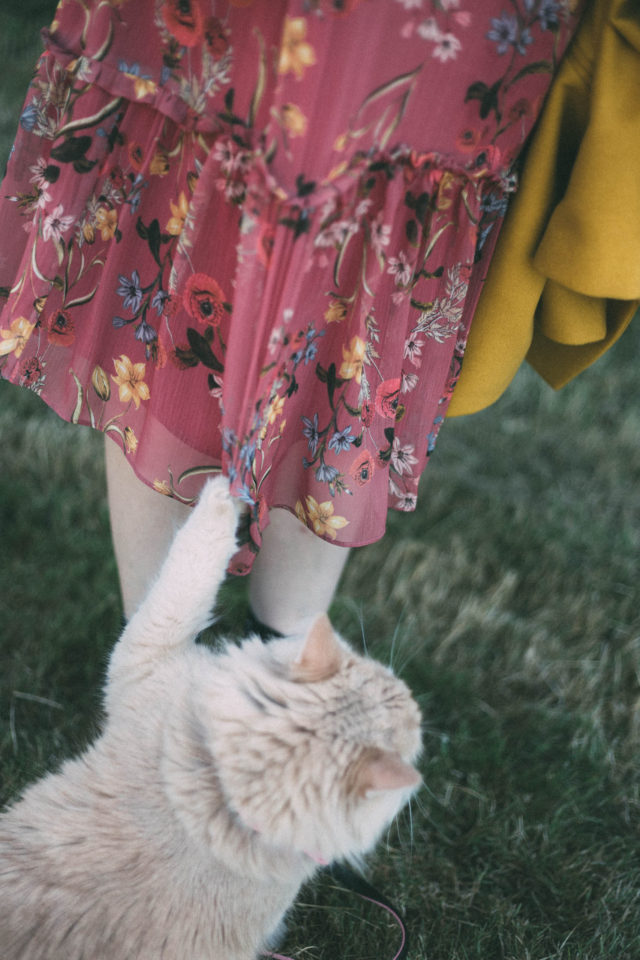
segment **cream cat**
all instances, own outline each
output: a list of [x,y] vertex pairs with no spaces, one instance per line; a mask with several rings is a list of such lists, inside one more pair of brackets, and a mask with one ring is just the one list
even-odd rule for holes
[[4,960],[254,960],[278,928],[299,887],[324,861],[357,857],[371,847],[420,782],[413,764],[420,750],[420,715],[405,685],[379,664],[354,653],[332,630],[325,616],[317,620],[306,637],[275,640],[267,645],[254,637],[216,654],[193,639],[208,624],[215,595],[235,548],[236,513],[224,478],[207,484],[196,509],[177,535],[158,580],[124,632],[111,657],[105,696],[106,722],[102,737],[83,755],[29,788],[21,801],[0,816],[0,957]]

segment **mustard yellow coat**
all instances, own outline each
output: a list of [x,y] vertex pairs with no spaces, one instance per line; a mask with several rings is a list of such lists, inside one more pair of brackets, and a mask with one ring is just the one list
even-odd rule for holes
[[472,326],[461,376],[449,408],[450,416],[471,413],[490,405],[502,394],[525,358],[555,389],[563,385],[602,354],[623,332],[640,304],[640,0],[596,0],[589,7],[554,82],[526,157],[519,189],[505,219]]

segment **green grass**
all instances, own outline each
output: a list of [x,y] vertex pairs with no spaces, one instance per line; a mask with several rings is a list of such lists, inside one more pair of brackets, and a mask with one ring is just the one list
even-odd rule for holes
[[[612,351],[560,394],[554,394],[524,368],[505,397],[489,411],[447,424],[423,481],[416,515],[391,514],[386,540],[353,553],[331,613],[344,634],[359,644],[362,628],[370,651],[394,664],[413,688],[424,710],[424,786],[409,814],[390,830],[371,863],[371,879],[405,912],[413,960],[632,960],[640,956],[640,799],[638,762],[640,734],[640,590],[637,582],[640,541],[640,418],[637,369],[639,322]],[[100,436],[62,423],[34,396],[0,382],[0,594],[3,612],[0,639],[0,801],[16,795],[25,784],[86,744],[100,721],[100,688],[106,657],[119,632],[121,613],[108,527]],[[291,919],[291,934],[282,951],[302,960],[391,960],[399,933],[383,912],[337,889],[327,876],[305,889]],[[222,627],[237,632],[243,616],[245,582],[235,581],[224,590]],[[23,90],[3,101],[0,114],[17,118]],[[28,78],[27,58],[38,34],[32,26],[19,67]],[[11,13],[15,37],[35,18]]]

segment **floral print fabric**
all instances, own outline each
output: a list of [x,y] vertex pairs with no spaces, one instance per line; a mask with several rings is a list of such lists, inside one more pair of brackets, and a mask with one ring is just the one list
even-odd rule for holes
[[286,507],[319,536],[339,545],[362,545],[383,536],[387,507],[410,511],[416,504],[418,479],[432,450],[460,372],[468,330],[509,194],[516,186],[512,169],[578,18],[565,0],[457,0],[61,0],[24,107],[0,205],[0,375],[35,391],[65,419],[101,429],[120,444],[140,478],[165,494],[192,503],[208,472],[222,467],[250,508],[235,571],[248,571],[272,506]]

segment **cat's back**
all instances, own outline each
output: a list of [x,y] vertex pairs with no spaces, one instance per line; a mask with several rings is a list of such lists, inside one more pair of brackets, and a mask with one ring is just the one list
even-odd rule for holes
[[[28,787],[20,799],[0,816],[0,960],[75,960],[87,956],[82,947],[100,932],[101,941],[115,944],[104,956],[104,960],[146,960],[147,946],[133,942],[141,929],[147,931],[150,918],[158,910],[158,928],[164,927],[168,891],[175,887],[188,892],[198,880],[202,855],[193,849],[167,803],[161,772],[166,722],[172,722],[165,703],[151,704],[149,692],[138,688],[139,703],[125,696],[107,722],[104,733],[81,757],[66,761],[60,769]],[[174,669],[174,703],[181,700],[181,685]],[[102,953],[94,951],[90,960],[102,960]],[[188,860],[189,877],[181,875]]]
[[[10,960],[153,960],[161,956],[174,960],[182,958],[176,943],[174,954],[166,935],[167,915],[194,917],[197,902],[206,904],[201,891],[207,880],[198,850],[190,847],[152,801],[121,788],[100,770],[100,751],[67,763],[58,774],[51,775],[28,789],[20,802],[0,817],[0,958]],[[147,823],[140,816],[140,811],[146,807]]]

